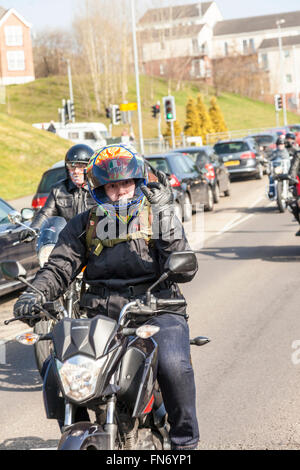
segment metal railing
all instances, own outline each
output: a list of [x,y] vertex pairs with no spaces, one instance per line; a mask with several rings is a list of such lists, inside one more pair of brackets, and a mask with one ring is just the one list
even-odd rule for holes
[[221,140],[228,140],[241,138],[255,134],[268,133],[272,132],[272,130],[269,126],[269,128],[261,128],[245,129],[229,131],[219,133],[207,134],[206,137],[207,145],[211,145]]

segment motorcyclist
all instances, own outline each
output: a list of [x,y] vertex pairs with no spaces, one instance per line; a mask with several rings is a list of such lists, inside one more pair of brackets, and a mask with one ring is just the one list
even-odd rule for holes
[[[299,147],[295,143],[296,139],[295,134],[292,134],[291,142],[290,153],[293,156],[289,172],[289,176],[291,177],[291,182],[294,186],[293,192],[295,197],[295,199],[291,202],[290,206],[291,210],[294,215],[295,219],[300,223],[300,218],[298,202],[299,198],[297,187],[299,183],[297,176],[300,180],[300,151]],[[300,236],[300,230],[298,230],[294,236]]]
[[291,158],[294,158],[296,153],[299,148],[296,142],[296,136],[294,133],[290,132],[285,135],[285,146],[289,153]]
[[285,143],[285,139],[284,135],[282,135],[278,137],[276,141],[276,150],[273,151],[270,156],[270,160],[276,159],[279,158],[286,159],[290,158],[288,150],[286,148]]
[[[55,216],[59,216],[65,218],[67,222],[76,215],[92,207],[95,203],[89,192],[85,179],[84,172],[89,161],[94,152],[92,148],[83,144],[78,144],[71,147],[65,155],[65,164],[68,177],[54,186],[51,191],[43,208],[37,213],[32,222],[31,228],[38,232],[45,220],[50,217]],[[35,238],[34,233],[30,230],[24,230],[20,232],[20,241],[30,242]]]
[[[173,215],[173,194],[166,175],[158,171],[159,181],[149,183],[144,159],[132,148],[121,144],[108,146],[96,152],[87,168],[87,178],[92,196],[97,204],[97,210],[94,208],[74,217],[60,234],[58,242],[46,266],[38,272],[33,285],[41,291],[46,299],[57,299],[85,265],[84,278],[90,287],[80,303],[90,318],[100,313],[118,320],[121,308],[133,298],[143,298],[147,290],[163,273],[165,262],[172,251],[183,251],[189,248],[181,223]],[[195,403],[196,395],[193,369],[190,360],[189,330],[185,316],[169,313],[150,318],[150,323],[160,326],[160,331],[154,336],[158,346],[158,380],[163,396],[170,426],[170,437],[173,449],[196,449],[199,437]],[[197,272],[191,272],[187,274],[174,274],[158,286],[154,296],[162,298],[183,298],[177,284],[191,281]],[[31,313],[33,305],[42,301],[41,296],[28,288],[15,304],[14,313],[17,318]],[[177,308],[175,312],[184,314],[186,310]]]

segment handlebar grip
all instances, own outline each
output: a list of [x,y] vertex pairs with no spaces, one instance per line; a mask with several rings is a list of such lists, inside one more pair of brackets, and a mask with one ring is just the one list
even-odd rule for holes
[[185,306],[187,305],[185,300],[183,299],[158,299],[157,302],[157,307],[159,308],[173,306]]

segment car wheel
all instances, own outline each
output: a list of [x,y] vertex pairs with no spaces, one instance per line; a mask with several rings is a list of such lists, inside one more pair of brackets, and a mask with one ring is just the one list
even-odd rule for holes
[[192,217],[192,205],[190,197],[186,192],[184,199],[184,204],[183,217],[185,222],[190,221]]
[[179,202],[176,201],[175,203],[175,207],[174,210],[175,214],[180,221],[181,223],[183,220],[183,211],[181,206]]
[[213,211],[214,205],[214,201],[213,192],[210,186],[207,187],[208,194],[207,192],[208,201],[204,208],[206,212],[207,211]]
[[213,195],[214,203],[218,203],[220,199],[220,192],[219,185],[216,183],[214,186]]
[[262,165],[258,165],[258,171],[256,175],[257,180],[258,179],[262,179],[264,175],[263,167]]

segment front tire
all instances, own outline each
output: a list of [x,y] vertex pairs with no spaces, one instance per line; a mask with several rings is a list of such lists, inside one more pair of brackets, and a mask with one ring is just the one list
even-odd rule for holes
[[214,186],[213,195],[214,203],[219,203],[220,199],[220,192],[219,185],[216,183]]
[[282,181],[278,181],[277,190],[277,203],[280,213],[284,213],[286,209],[287,205],[286,206],[286,201],[282,198],[282,194],[283,190]]
[[208,201],[204,208],[206,212],[207,211],[209,212],[213,211],[214,207],[214,201],[213,192],[210,186],[208,186],[207,189],[208,193],[207,194]]
[[[41,376],[42,369],[44,363],[51,353],[52,347],[52,341],[38,341],[34,346],[34,351],[37,368]],[[50,320],[42,320],[36,324],[34,328],[34,331],[36,334],[43,335],[47,334],[53,330],[54,322]]]

